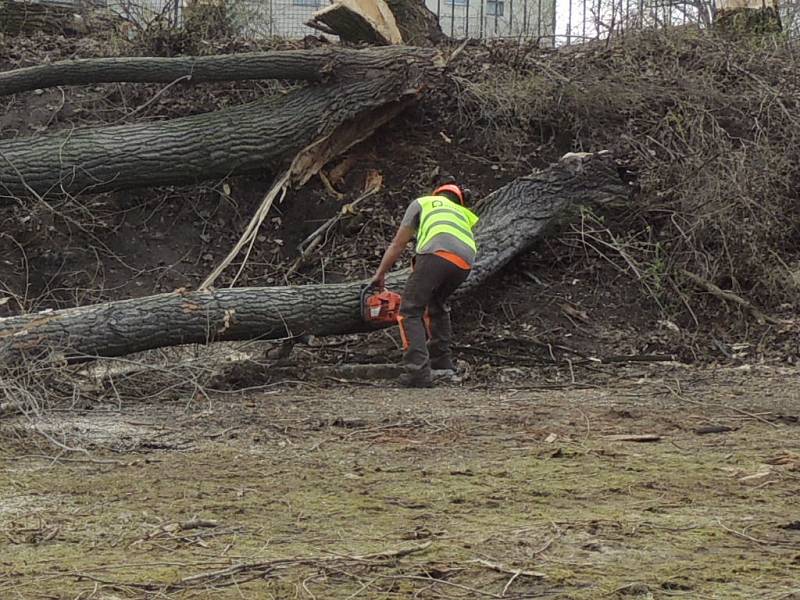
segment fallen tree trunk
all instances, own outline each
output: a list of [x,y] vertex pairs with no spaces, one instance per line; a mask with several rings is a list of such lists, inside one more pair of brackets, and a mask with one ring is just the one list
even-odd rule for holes
[[293,155],[314,141],[367,114],[417,95],[442,67],[438,52],[423,49],[388,48],[379,51],[372,49],[363,51],[363,68],[349,71],[352,82],[338,85],[310,86],[262,100],[228,109],[155,123],[126,125],[72,131],[62,134],[0,141],[0,186],[7,194],[0,196],[0,203],[14,201],[17,197],[62,192],[70,194],[89,193],[153,186],[191,183],[249,172],[262,172],[272,164]]
[[0,72],[0,96],[50,87],[122,82],[143,83],[171,83],[185,76],[191,83],[267,79],[353,82],[362,78],[365,72],[383,68],[385,61],[404,60],[410,55],[415,58],[421,58],[427,54],[410,53],[408,49],[392,49],[382,48],[359,50],[332,47],[307,50],[293,50],[226,55],[163,57],[120,57],[68,60]]
[[[154,348],[192,343],[254,339],[275,339],[304,334],[327,335],[359,332],[372,329],[360,319],[359,296],[362,282],[343,284],[261,288],[239,288],[166,294],[109,303],[0,319],[0,345],[13,356],[25,351],[41,352],[56,348],[74,357],[117,356]],[[561,160],[543,172],[518,179],[494,193],[487,201],[476,231],[479,252],[473,275],[458,293],[465,294],[485,281],[542,236],[547,226],[559,218],[567,207],[623,198],[629,193],[610,156],[581,156]],[[400,290],[408,273],[402,271],[389,277],[388,286]]]

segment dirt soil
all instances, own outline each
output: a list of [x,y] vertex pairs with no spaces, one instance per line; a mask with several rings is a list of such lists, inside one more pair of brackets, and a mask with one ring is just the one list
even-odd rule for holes
[[[800,385],[793,370],[775,367],[703,369],[663,364],[610,369],[581,385],[553,385],[537,379],[497,387],[480,384],[407,391],[384,385],[355,386],[321,380],[156,404],[141,402],[51,413],[33,429],[27,419],[4,420],[0,496],[0,595],[4,598],[601,598],[800,599],[800,510],[798,506]],[[56,450],[43,436],[86,451]],[[645,436],[647,443],[613,436]]]

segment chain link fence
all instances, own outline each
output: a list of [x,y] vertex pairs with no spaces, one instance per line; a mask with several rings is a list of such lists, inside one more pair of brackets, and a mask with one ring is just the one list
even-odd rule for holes
[[509,38],[532,39],[553,39],[556,26],[556,0],[427,0],[426,5],[438,16],[443,32],[452,38]]
[[[570,45],[620,35],[632,30],[692,26],[704,28],[710,26],[717,12],[716,0],[424,0],[429,9],[437,15],[443,32],[454,39],[476,38],[480,39],[507,38],[538,42],[542,46]],[[328,4],[328,0],[224,0],[227,12],[236,28],[243,36],[297,38],[320,33],[304,25],[315,11]],[[142,25],[158,20],[181,26],[187,0],[98,0],[101,4]],[[800,0],[780,3],[779,9],[784,31],[794,39],[800,35]],[[86,0],[39,0],[60,4],[79,3]]]

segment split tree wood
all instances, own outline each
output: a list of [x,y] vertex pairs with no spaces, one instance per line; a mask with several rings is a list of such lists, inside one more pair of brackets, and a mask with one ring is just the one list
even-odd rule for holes
[[360,43],[392,44],[405,43],[411,46],[428,46],[436,44],[445,39],[440,27],[438,18],[425,4],[424,0],[365,0],[336,0],[333,4],[314,14],[306,24],[325,33],[338,36],[344,41]]
[[[362,281],[343,284],[231,289],[169,293],[121,301],[0,319],[0,345],[8,361],[25,351],[62,350],[75,359],[103,356],[118,356],[159,347],[230,340],[275,339],[304,334],[327,335],[362,332],[374,328],[361,321],[359,299]],[[475,234],[480,249],[472,275],[455,297],[465,297],[546,233],[546,228],[561,218],[570,207],[627,198],[630,187],[620,179],[614,160],[608,154],[571,156],[542,171],[516,180],[492,194],[485,203]],[[400,290],[408,275],[406,270],[387,277],[387,286]]]
[[381,45],[393,45],[402,44],[403,40],[392,12],[384,0],[337,0],[331,4],[315,12],[306,25],[330,34],[337,35],[343,40],[351,42],[362,42]]
[[393,110],[398,104],[415,97],[438,76],[444,63],[439,52],[430,49],[390,47],[360,50],[349,68],[336,70],[338,83],[306,87],[255,102],[219,111],[160,122],[76,130],[60,134],[0,141],[0,204],[14,202],[21,197],[63,192],[73,194],[190,183],[250,172],[262,172],[271,165],[295,157],[300,150],[323,138],[335,141],[334,132],[339,128],[359,129],[383,110]]

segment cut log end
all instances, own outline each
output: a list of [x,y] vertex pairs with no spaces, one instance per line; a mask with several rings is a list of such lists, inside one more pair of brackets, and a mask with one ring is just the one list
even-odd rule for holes
[[384,0],[337,0],[335,3],[316,12],[306,24],[310,27],[320,30],[326,33],[338,35],[342,40],[355,43],[365,43],[380,45],[398,45],[403,43],[403,39],[398,28],[393,14]]

